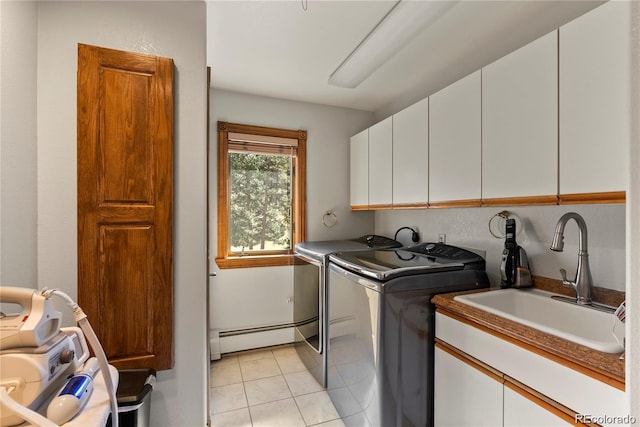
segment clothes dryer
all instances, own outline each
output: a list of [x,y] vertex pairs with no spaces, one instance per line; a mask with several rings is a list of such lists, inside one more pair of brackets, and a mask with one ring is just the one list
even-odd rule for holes
[[326,340],[326,285],[328,257],[331,253],[340,252],[359,251],[369,249],[392,248],[400,248],[402,244],[392,239],[383,236],[373,235],[365,235],[354,239],[340,240],[303,242],[296,245],[295,250],[294,281],[294,308],[295,342],[296,351],[306,367],[324,388],[327,384],[327,373]]

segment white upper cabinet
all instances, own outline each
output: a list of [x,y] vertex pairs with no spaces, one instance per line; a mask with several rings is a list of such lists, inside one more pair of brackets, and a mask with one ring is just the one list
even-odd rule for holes
[[429,136],[429,98],[425,99],[393,115],[393,205],[426,205],[428,201]]
[[481,72],[477,71],[445,88],[430,97],[429,142],[429,202],[433,203],[468,200],[476,200],[479,204],[481,196],[481,107]]
[[369,202],[369,178],[368,174],[369,152],[369,132],[366,128],[365,130],[351,137],[350,142],[350,203],[352,207],[367,207]]
[[559,193],[564,194],[623,191],[627,188],[629,146],[631,141],[632,49],[630,1],[611,1],[598,7],[560,28],[559,33],[559,51],[560,157]]
[[483,199],[558,195],[558,132],[557,31],[554,31],[492,63],[482,69],[482,115],[483,131],[482,154],[482,195]]
[[550,33],[530,43],[354,136],[351,142],[351,204],[354,209],[404,207],[579,203],[591,202],[624,203],[629,171],[629,154],[632,135],[632,64],[634,52],[631,15],[632,1],[609,1]]
[[368,168],[369,184],[369,207],[378,207],[391,206],[392,200],[392,117],[389,117],[369,128],[369,164]]

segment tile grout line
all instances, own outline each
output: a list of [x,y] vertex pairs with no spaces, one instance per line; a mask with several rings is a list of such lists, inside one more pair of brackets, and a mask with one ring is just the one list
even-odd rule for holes
[[283,377],[291,395],[294,403],[297,409],[299,414],[305,425],[305,426],[309,426],[298,404],[298,402],[289,383],[284,375],[283,376]]
[[[266,354],[270,354],[270,356],[256,358],[243,361],[240,360],[240,354],[235,356],[237,361],[239,371],[245,399],[246,407],[249,417],[250,425],[253,426],[254,424],[251,408],[258,406],[289,399],[292,399],[300,417],[306,427],[316,426],[325,423],[341,419],[340,417],[322,421],[318,423],[310,424],[305,418],[296,398],[322,392],[328,393],[328,389],[324,389],[317,391],[311,391],[297,395],[296,397],[286,377],[281,363],[272,349],[264,349]],[[253,405],[250,404],[247,389],[247,382],[252,381],[257,381],[280,376],[285,383],[291,397],[287,397]],[[279,374],[251,380],[245,379],[242,368],[243,363],[263,359],[270,359],[274,359],[279,372]],[[227,413],[244,408],[240,408],[233,410],[229,410],[217,413],[216,415]],[[296,370],[287,374],[293,374],[301,372],[308,372],[308,370]],[[228,386],[233,384],[224,384]],[[284,354],[282,357],[286,358]],[[217,387],[223,387],[223,385]]]
[[[243,387],[247,404],[247,411],[249,415],[249,420],[251,424],[252,427],[254,426],[253,418],[251,410],[251,405],[249,404],[249,400],[246,388],[246,383],[242,370],[242,362],[241,362],[239,357],[238,356],[238,360],[240,371],[240,373],[242,380]],[[269,351],[273,357],[273,354],[271,350]]]
[[276,363],[278,366],[282,374],[283,380],[284,380],[288,390],[295,405],[298,411],[298,413],[306,426],[308,426],[308,424],[302,413],[292,389],[286,377],[282,371],[282,368],[276,356],[274,355],[275,360],[276,358]]

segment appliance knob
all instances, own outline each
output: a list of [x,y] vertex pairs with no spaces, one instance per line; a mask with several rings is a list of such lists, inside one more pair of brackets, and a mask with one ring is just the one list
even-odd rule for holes
[[75,353],[74,350],[68,349],[64,349],[60,354],[60,355],[59,359],[60,363],[65,364],[69,363],[73,361],[75,357]]

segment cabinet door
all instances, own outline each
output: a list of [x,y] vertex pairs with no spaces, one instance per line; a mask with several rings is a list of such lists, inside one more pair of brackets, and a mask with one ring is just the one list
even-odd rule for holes
[[554,412],[552,406],[543,402],[521,389],[509,383],[505,383],[504,392],[504,426],[538,427],[543,426],[550,427],[575,425],[569,416],[556,410]]
[[482,156],[482,199],[548,196],[543,198],[531,199],[527,201],[541,203],[547,201],[555,203],[557,196],[558,125],[557,74],[557,30],[498,60],[482,69],[482,113],[483,133]]
[[388,118],[376,124],[369,128],[369,167],[368,171],[369,181],[369,207],[391,207],[392,201],[392,116]]
[[350,203],[352,208],[368,208],[369,198],[369,178],[368,174],[369,154],[369,132],[367,129],[350,138]]
[[151,367],[157,370],[171,369],[174,365],[173,314],[173,129],[173,63],[171,59],[80,44],[78,48],[78,162],[78,302],[90,318],[110,363],[119,369]]
[[426,205],[428,201],[429,138],[429,137],[429,97],[393,115],[393,206],[409,205],[414,206]]
[[434,395],[434,423],[435,427],[448,426],[454,426],[458,427],[471,426],[475,427],[486,426],[503,426],[503,384],[500,378],[489,375],[478,367],[462,360],[437,346],[435,350]]
[[632,71],[631,2],[607,2],[559,29],[559,50],[560,156],[560,194],[625,191],[628,172],[628,153],[631,136],[631,121]]
[[477,71],[440,91],[430,97],[429,186],[429,203],[434,204],[456,204],[451,201],[467,201],[479,205],[481,196],[481,72]]

